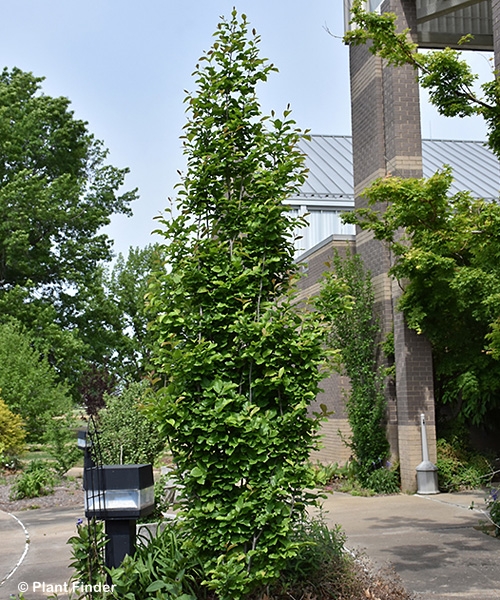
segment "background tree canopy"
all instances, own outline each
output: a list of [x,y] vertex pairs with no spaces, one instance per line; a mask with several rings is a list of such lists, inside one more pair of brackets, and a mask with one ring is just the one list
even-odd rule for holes
[[[491,411],[500,407],[500,368],[498,338],[494,335],[500,322],[500,206],[496,203],[472,198],[469,193],[449,194],[452,177],[449,168],[427,179],[403,179],[392,177],[379,180],[364,192],[369,200],[370,207],[345,216],[347,220],[375,233],[375,237],[389,245],[397,261],[390,273],[406,283],[399,304],[410,327],[426,335],[432,344],[436,379],[436,399],[445,402],[455,402],[463,414],[475,424],[491,420]],[[375,206],[381,202],[388,202],[386,210],[381,214]],[[401,238],[401,227],[406,233]]]
[[5,69],[0,76],[0,320],[4,322],[14,319],[20,322],[30,331],[33,343],[57,370],[61,379],[67,379],[76,397],[81,374],[93,363],[104,365],[115,350],[110,340],[105,348],[101,340],[111,337],[105,332],[121,330],[120,316],[105,298],[101,265],[112,258],[112,243],[102,231],[114,213],[131,214],[130,202],[136,198],[136,191],[120,192],[127,170],[106,164],[107,150],[88,132],[87,123],[75,118],[67,98],[52,98],[41,93],[42,79],[15,68],[11,71]]

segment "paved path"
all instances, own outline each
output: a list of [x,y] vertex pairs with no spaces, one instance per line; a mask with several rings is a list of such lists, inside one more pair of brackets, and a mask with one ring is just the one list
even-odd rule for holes
[[[363,550],[379,566],[392,565],[401,577],[406,588],[415,592],[416,600],[500,600],[500,540],[489,537],[475,528],[481,518],[480,512],[468,510],[473,500],[476,505],[483,505],[483,494],[441,494],[434,496],[417,496],[403,495],[365,498],[335,493],[328,496],[324,503],[328,523],[341,525],[347,535],[349,548]],[[62,586],[69,581],[70,549],[66,542],[76,531],[76,520],[83,515],[83,508],[62,509],[55,508],[19,512],[13,515],[0,511],[0,600],[6,600],[18,594],[18,585],[27,584],[26,600],[37,600],[48,597],[56,586]],[[45,591],[41,586],[45,582]]]
[[403,495],[384,497],[355,497],[340,493],[329,494],[324,503],[327,522],[340,524],[347,535],[347,545],[353,549],[363,550],[379,566],[392,565],[401,578],[406,588],[414,592],[418,600],[487,600],[500,599],[500,540],[489,536],[476,529],[479,521],[485,517],[478,511],[469,509],[473,500],[476,506],[484,506],[484,493],[439,494],[431,496]]
[[[23,590],[26,600],[36,600],[48,597],[52,592],[64,590],[72,573],[69,567],[71,551],[66,541],[76,533],[76,520],[83,516],[83,508],[62,508],[41,509],[19,512],[13,515],[0,511],[0,600],[8,600],[11,596],[15,597]],[[62,598],[68,597],[63,593],[58,596]]]

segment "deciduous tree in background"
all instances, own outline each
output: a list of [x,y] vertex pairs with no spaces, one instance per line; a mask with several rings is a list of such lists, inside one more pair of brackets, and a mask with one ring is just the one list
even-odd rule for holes
[[54,98],[43,94],[41,90],[42,79],[17,69],[5,70],[0,74],[0,314],[3,321],[17,319],[31,331],[33,341],[58,370],[62,379],[68,379],[76,390],[75,376],[82,371],[81,358],[88,359],[89,344],[78,333],[90,320],[84,309],[96,284],[96,271],[101,263],[111,259],[111,240],[101,231],[114,213],[130,214],[129,204],[136,196],[135,191],[120,193],[127,170],[106,164],[107,150],[88,131],[86,123],[75,118],[67,98]]
[[[410,327],[425,334],[432,344],[435,369],[435,392],[437,401],[453,403],[457,412],[476,424],[490,425],[499,421],[500,397],[500,245],[500,208],[497,202],[487,202],[464,193],[453,196],[449,192],[452,179],[451,170],[446,167],[429,179],[409,180],[393,177],[378,180],[364,192],[372,206],[345,216],[347,221],[373,231],[376,237],[389,245],[397,261],[390,274],[405,281],[404,292],[399,303]],[[429,91],[431,101],[442,115],[465,117],[471,115],[481,115],[488,126],[488,143],[493,152],[500,158],[500,79],[492,74],[492,80],[479,86],[483,94],[474,91],[473,86],[477,78],[459,52],[448,48],[422,54],[410,39],[407,30],[398,32],[396,16],[390,13],[365,12],[360,1],[353,2],[353,30],[346,34],[346,41],[351,44],[370,43],[370,50],[384,59],[394,68],[408,63],[414,67],[420,84]],[[384,215],[372,207],[377,202],[389,203]],[[403,227],[407,234],[400,239],[397,234]]]
[[[388,202],[387,208],[383,214],[372,208],[360,209],[346,217],[349,221],[374,232],[376,238],[388,244],[397,260],[390,274],[406,282],[399,306],[404,313],[410,327],[426,335],[432,344],[436,379],[435,393],[438,401],[455,403],[458,410],[475,424],[492,422],[492,415],[500,406],[500,365],[497,342],[493,334],[499,322],[500,306],[500,206],[496,203],[473,198],[467,192],[450,196],[449,189],[452,181],[450,169],[446,169],[428,179],[403,179],[392,177],[376,181],[365,193],[372,206],[379,202]],[[407,233],[400,237],[401,227]]]
[[11,410],[22,417],[29,440],[37,440],[44,433],[49,419],[54,416],[63,414],[71,410],[71,400],[67,387],[57,381],[56,374],[48,362],[33,347],[33,343],[29,333],[23,332],[17,324],[13,323],[0,324],[0,385],[2,398]]
[[[396,67],[406,64],[413,66],[420,85],[429,92],[430,101],[443,116],[456,117],[464,117],[478,115],[484,118],[488,129],[488,143],[493,152],[500,158],[500,79],[492,72],[492,79],[480,86],[480,93],[473,89],[478,77],[461,55],[462,52],[448,48],[424,53],[418,52],[418,45],[412,42],[407,29],[397,32],[397,16],[393,13],[378,13],[364,10],[362,0],[354,0],[352,8],[352,30],[346,33],[345,38],[346,43],[356,45],[370,43],[369,48],[371,52],[380,56],[391,66]],[[471,36],[465,36],[462,40],[464,50],[467,50],[467,42]]]

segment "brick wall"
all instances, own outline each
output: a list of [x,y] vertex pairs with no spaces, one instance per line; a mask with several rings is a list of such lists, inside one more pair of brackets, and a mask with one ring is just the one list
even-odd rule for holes
[[[354,180],[356,208],[366,205],[363,189],[376,178],[390,174],[402,177],[422,177],[421,141],[418,87],[411,67],[391,68],[384,67],[381,60],[373,56],[365,46],[350,47],[350,60]],[[391,258],[385,247],[366,232],[357,232],[356,247],[366,266],[372,272],[377,311],[381,320],[383,336],[394,327],[395,340],[396,378],[395,388],[388,386],[386,395],[388,403],[387,422],[392,454],[400,459],[403,490],[416,491],[416,467],[422,460],[420,440],[419,416],[422,411],[426,417],[431,457],[435,457],[435,432],[432,378],[432,359],[427,341],[408,329],[396,307],[400,288],[392,283],[387,276]],[[412,28],[416,25],[415,0],[385,0],[381,10],[397,13],[399,28]]]
[[[311,460],[327,464],[337,463],[342,466],[350,458],[350,451],[344,440],[348,440],[350,436],[350,429],[345,410],[345,394],[349,390],[350,384],[348,377],[333,373],[322,381],[320,385],[322,391],[311,405],[311,412],[321,412],[320,404],[324,404],[330,414],[322,427],[321,433],[322,437],[320,450],[312,454]],[[300,259],[304,273],[298,284],[300,300],[306,300],[316,295],[319,291],[321,278],[324,272],[328,270],[336,250],[343,256],[349,247],[354,252],[354,240],[352,236],[332,236],[308,252]]]
[[495,66],[498,72],[500,68],[500,0],[492,0],[491,4],[492,8],[493,39],[494,46]]

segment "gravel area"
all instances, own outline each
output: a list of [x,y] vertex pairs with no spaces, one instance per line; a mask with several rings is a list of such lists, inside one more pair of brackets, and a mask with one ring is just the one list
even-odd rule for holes
[[44,496],[11,501],[9,498],[11,486],[16,476],[9,474],[1,478],[0,493],[0,509],[12,513],[27,510],[34,510],[42,508],[81,506],[83,513],[84,499],[84,493],[82,487],[82,478],[66,477],[54,488],[54,493]]

